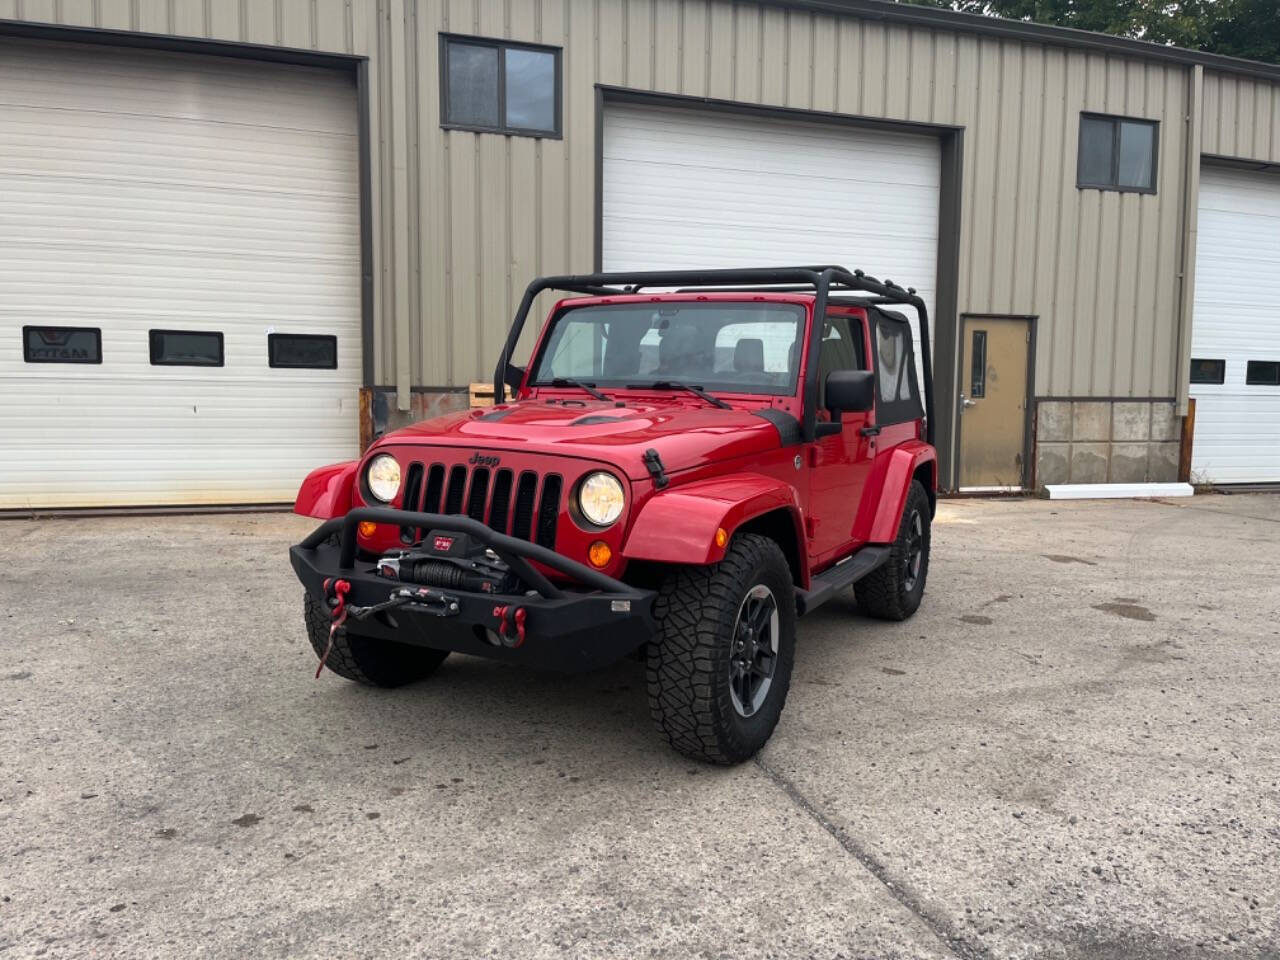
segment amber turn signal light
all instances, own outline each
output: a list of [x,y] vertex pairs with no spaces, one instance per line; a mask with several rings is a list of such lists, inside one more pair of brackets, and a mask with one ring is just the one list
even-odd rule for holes
[[358,524],[358,532],[360,536],[368,538],[373,536],[377,528],[377,524],[373,522],[365,521]]
[[602,568],[608,565],[612,558],[612,551],[608,544],[603,541],[595,541],[590,546],[588,550],[588,558],[591,564],[598,568]]
[[715,538],[715,542],[716,546],[722,548],[727,544],[728,538],[727,531],[721,527],[716,529]]

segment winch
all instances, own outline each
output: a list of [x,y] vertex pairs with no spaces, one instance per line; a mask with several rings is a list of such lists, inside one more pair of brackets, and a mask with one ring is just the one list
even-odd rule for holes
[[520,592],[520,581],[496,552],[476,542],[466,534],[432,530],[415,547],[386,554],[377,561],[377,573],[383,577],[401,582],[489,594],[515,594]]

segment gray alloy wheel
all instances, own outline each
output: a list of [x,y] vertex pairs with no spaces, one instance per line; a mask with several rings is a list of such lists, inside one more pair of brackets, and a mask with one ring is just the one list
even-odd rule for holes
[[730,694],[735,711],[743,718],[751,717],[759,710],[768,695],[777,661],[777,639],[779,635],[779,611],[773,592],[765,584],[757,584],[748,592],[739,609],[734,630],[734,643],[729,662]]

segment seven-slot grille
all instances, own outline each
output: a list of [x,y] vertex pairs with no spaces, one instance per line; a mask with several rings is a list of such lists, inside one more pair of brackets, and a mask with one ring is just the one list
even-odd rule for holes
[[[462,514],[484,523],[493,530],[554,549],[563,488],[563,477],[554,473],[541,476],[533,470],[514,471],[508,468],[471,467],[467,465],[413,462],[407,469],[403,505],[405,510],[431,513]],[[402,540],[417,542],[427,532],[406,526],[401,530]]]

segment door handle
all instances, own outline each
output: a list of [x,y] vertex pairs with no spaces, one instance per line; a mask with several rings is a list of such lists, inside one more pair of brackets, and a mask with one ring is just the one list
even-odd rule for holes
[[965,397],[965,394],[960,394],[959,399],[961,400],[962,406],[965,409],[975,406],[977,401]]

